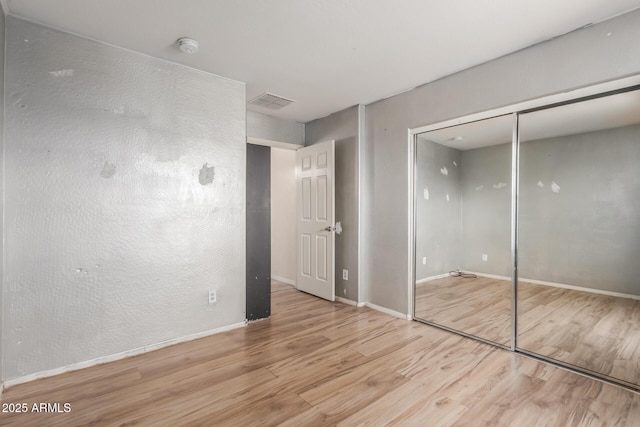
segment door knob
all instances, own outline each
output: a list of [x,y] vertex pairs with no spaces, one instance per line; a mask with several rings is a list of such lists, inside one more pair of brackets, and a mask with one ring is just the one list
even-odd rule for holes
[[341,234],[342,233],[342,229],[341,222],[337,222],[335,226],[329,226],[325,227],[322,231],[328,231],[326,232],[336,231],[337,234]]

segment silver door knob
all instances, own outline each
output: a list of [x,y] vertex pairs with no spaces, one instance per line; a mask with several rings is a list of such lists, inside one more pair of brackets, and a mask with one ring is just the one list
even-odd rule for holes
[[335,231],[338,235],[342,233],[342,229],[341,222],[336,222],[335,226],[328,226],[321,230],[323,231],[332,232],[330,231]]

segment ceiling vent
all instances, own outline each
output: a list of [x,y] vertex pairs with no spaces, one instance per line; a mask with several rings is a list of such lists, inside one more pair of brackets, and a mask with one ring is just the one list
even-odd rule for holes
[[250,100],[248,103],[254,105],[262,107],[269,109],[276,110],[280,109],[290,104],[295,101],[279,96],[266,92]]

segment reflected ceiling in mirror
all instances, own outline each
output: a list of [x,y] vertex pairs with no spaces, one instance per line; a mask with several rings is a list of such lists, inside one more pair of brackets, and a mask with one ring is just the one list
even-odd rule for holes
[[432,142],[462,151],[508,143],[512,142],[513,116],[511,114],[492,118],[449,127],[433,131],[426,132],[418,135],[418,139]]
[[640,123],[640,91],[628,92],[565,105],[555,108],[546,109],[523,115],[526,119],[526,126],[520,126],[520,141],[540,140],[549,138],[579,134],[629,126]]

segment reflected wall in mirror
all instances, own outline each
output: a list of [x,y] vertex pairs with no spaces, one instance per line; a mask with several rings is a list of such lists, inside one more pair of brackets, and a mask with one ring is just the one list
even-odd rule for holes
[[636,385],[640,382],[640,92],[634,91],[520,115],[519,267],[518,294],[518,348]]
[[[416,139],[415,189],[415,267],[414,318],[423,320],[506,346],[511,345],[512,331],[511,304],[512,300],[511,213],[512,116],[508,115],[419,134]],[[457,271],[470,274],[457,275]]]

